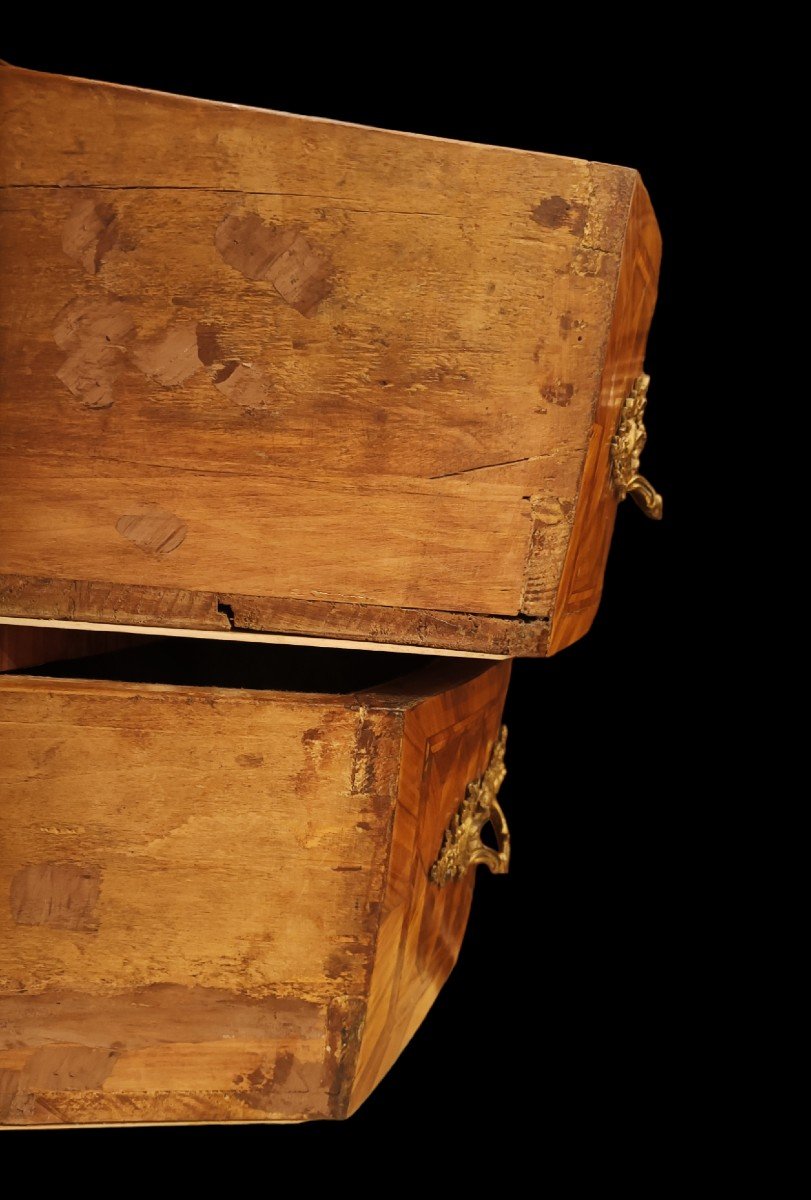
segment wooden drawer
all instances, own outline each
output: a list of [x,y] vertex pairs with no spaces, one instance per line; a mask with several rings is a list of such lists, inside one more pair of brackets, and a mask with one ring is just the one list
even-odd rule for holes
[[[453,966],[465,928],[475,874],[453,818],[463,806],[491,803],[509,664],[275,647],[200,646],[178,638],[119,638],[121,648],[81,659],[95,648],[91,637],[14,630],[6,634],[5,663],[23,668],[0,676],[0,894],[0,1095],[4,1122],[11,1125],[166,1122],[287,1121],[348,1116],[365,1098],[415,1031]],[[479,849],[499,869],[505,856]],[[467,786],[486,777],[481,795]]]
[[399,134],[1,67],[3,205],[0,214],[0,472],[0,613],[13,617],[315,637],[512,656],[550,654],[585,633],[597,609],[617,501],[636,474],[632,446],[621,477],[611,465],[611,445],[641,370],[657,285],[661,241],[647,193],[635,170],[540,154]]

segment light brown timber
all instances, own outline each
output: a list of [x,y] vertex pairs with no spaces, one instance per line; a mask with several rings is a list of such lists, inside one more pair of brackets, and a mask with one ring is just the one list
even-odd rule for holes
[[151,624],[222,627],[222,603],[245,609],[244,628],[498,653],[546,654],[564,567],[575,554],[572,529],[589,536],[580,513],[591,492],[580,482],[598,414],[623,246],[636,221],[653,222],[634,170],[558,157],[382,131],[0,67],[0,309],[1,501],[0,612],[41,617],[50,600],[61,612],[92,592],[96,621]]
[[[311,692],[72,678],[80,664],[67,664],[68,677],[0,675],[0,897],[0,1112],[6,1125],[305,1120],[349,1115],[410,1038],[455,961],[467,916],[472,877],[441,891],[426,878],[445,825],[488,757],[491,732],[498,729],[510,665],[446,659],[421,666],[398,680],[384,676],[391,657],[380,655],[381,683],[353,691]],[[354,656],[352,671],[377,670],[370,655]],[[325,651],[325,669],[331,669],[339,652]],[[92,668],[99,675],[114,654]]]

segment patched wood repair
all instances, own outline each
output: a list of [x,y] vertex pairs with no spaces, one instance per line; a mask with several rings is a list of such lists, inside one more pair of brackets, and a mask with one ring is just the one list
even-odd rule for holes
[[331,292],[329,277],[332,268],[329,257],[309,243],[298,224],[287,227],[266,224],[256,212],[238,212],[229,214],[217,228],[214,239],[216,247],[226,263],[250,279],[269,282],[286,302],[306,316],[311,315],[317,304]]
[[188,530],[186,524],[179,518],[156,507],[149,507],[141,513],[123,515],[116,523],[116,531],[146,553],[162,557],[170,554],[182,544],[186,537]]
[[112,295],[98,299],[78,298],[71,301],[61,310],[53,327],[53,340],[67,354],[56,372],[57,378],[89,409],[103,409],[111,407],[115,399],[114,383],[126,366],[126,352],[135,334],[134,320],[125,303]]
[[95,911],[101,884],[101,872],[97,866],[84,866],[73,863],[48,862],[24,867],[13,875],[10,888],[10,903],[12,918],[17,925],[42,925],[57,929],[92,931],[96,929]]
[[176,322],[165,330],[148,340],[140,341],[134,348],[132,354],[135,365],[149,377],[165,387],[175,387],[187,381],[202,366],[198,353],[198,328],[195,322]]
[[63,224],[62,249],[67,256],[81,265],[88,274],[95,275],[99,270],[106,256],[118,243],[120,232],[115,208],[111,203],[91,196],[76,203]]

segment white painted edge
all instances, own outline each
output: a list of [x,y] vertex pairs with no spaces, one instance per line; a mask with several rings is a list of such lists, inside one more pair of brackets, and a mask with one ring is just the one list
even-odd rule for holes
[[0,625],[22,626],[46,629],[77,630],[168,637],[177,637],[258,643],[359,650],[502,661],[509,656],[418,646],[298,636],[233,630],[207,630],[145,626],[0,616]]

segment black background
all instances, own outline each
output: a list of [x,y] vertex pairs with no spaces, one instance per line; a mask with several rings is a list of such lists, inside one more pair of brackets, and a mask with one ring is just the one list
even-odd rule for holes
[[[685,639],[684,580],[690,569],[685,495],[694,482],[678,459],[684,398],[691,386],[684,355],[696,293],[692,270],[692,193],[684,174],[704,131],[681,116],[680,95],[700,87],[704,66],[696,52],[665,73],[650,42],[639,45],[573,13],[561,32],[538,17],[526,25],[501,13],[507,30],[481,30],[474,50],[468,29],[439,43],[432,29],[391,10],[336,27],[286,30],[273,24],[232,30],[198,21],[193,34],[169,39],[157,19],[144,33],[87,23],[79,32],[10,31],[0,44],[0,56],[16,65],[311,115],[622,164],[640,169],[659,217],[665,250],[659,302],[645,365],[652,376],[644,470],[665,497],[664,522],[651,523],[629,502],[620,508],[600,613],[588,637],[550,661],[516,661],[507,708],[509,777],[502,791],[513,834],[513,869],[506,879],[480,871],[470,925],[458,966],[421,1029],[389,1075],[350,1123],[331,1126],[149,1129],[58,1134],[60,1158],[103,1146],[128,1157],[139,1151],[239,1156],[245,1167],[292,1161],[291,1152],[307,1166],[361,1164],[369,1147],[391,1149],[393,1177],[449,1189],[460,1161],[484,1175],[527,1153],[539,1178],[632,1177],[652,1161],[675,1177],[683,1144],[701,1134],[680,1101],[690,1068],[694,1011],[700,1000],[684,910],[691,883],[681,855],[694,824],[689,795],[690,718],[671,698],[696,682]],[[45,1134],[11,1134],[5,1143],[30,1153]],[[428,1148],[440,1156],[437,1171],[423,1165]]]

